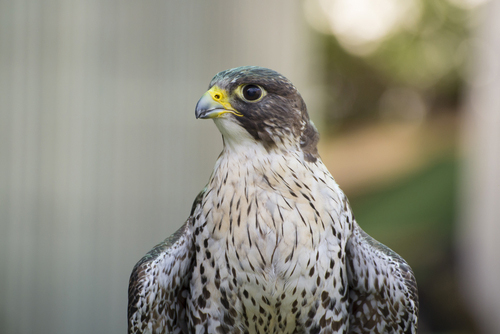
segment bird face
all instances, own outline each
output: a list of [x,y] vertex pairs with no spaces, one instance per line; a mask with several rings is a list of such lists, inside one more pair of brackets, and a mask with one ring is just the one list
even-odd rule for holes
[[231,102],[235,103],[243,102],[243,106],[239,108],[246,110],[251,109],[251,105],[260,101],[267,93],[265,89],[255,84],[241,84],[230,92],[214,84],[202,97],[199,101],[196,108],[196,118],[209,119],[227,117],[227,114],[232,114],[239,117],[244,117],[244,114],[235,109],[231,104]]
[[203,95],[197,104],[195,114],[197,118],[208,119],[213,119],[223,135],[225,143],[238,144],[251,142],[261,144],[268,150],[277,149],[283,150],[312,148],[316,155],[317,132],[309,118],[305,103],[296,88],[287,78],[272,70],[254,66],[246,66],[220,72],[212,80],[209,86],[209,90]]

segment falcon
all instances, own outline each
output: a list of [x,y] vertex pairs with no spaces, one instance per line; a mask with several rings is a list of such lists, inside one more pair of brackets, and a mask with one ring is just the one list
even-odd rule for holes
[[319,139],[318,132],[310,119],[303,99],[293,84],[281,74],[266,68],[247,66],[219,72],[210,83],[209,88],[196,105],[195,114],[197,119],[213,119],[223,137],[223,148],[207,185],[196,198],[187,221],[171,236],[155,247],[134,266],[129,282],[128,333],[290,333],[417,333],[418,300],[416,282],[412,270],[400,256],[368,235],[358,226],[346,197],[319,157],[316,145]]

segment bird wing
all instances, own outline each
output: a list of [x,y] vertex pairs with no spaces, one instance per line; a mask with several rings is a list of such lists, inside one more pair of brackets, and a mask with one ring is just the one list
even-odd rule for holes
[[416,333],[417,329],[418,305],[418,298],[416,281],[410,266],[397,254],[365,233],[354,220],[353,232],[347,243],[347,268],[349,289],[350,333]]
[[204,191],[202,191],[195,200],[190,216],[178,231],[156,246],[141,259],[135,266],[130,276],[128,296],[128,333],[159,333],[176,333],[187,332],[186,301],[193,262],[193,245],[190,227],[192,223],[194,211],[201,201]]

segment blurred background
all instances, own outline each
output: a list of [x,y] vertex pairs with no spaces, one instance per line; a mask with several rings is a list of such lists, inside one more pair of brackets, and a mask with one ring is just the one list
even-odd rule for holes
[[500,223],[500,0],[397,0],[205,1],[59,0],[45,1],[0,1],[0,287],[0,333],[126,333],[127,283],[134,264],[153,246],[175,231],[186,220],[193,200],[208,179],[222,145],[219,132],[211,122],[194,120],[194,107],[213,75],[222,70],[243,65],[259,65],[277,70],[293,81],[301,92],[322,135],[320,150],[323,160],[349,198],[358,222],[368,233],[402,255],[415,270],[420,293],[420,333],[500,333]]

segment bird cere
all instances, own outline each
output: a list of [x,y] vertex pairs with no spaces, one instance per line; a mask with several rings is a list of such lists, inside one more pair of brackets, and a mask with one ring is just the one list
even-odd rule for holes
[[209,89],[196,104],[195,115],[197,119],[213,119],[223,137],[223,148],[207,185],[195,199],[188,219],[177,232],[155,247],[136,264],[130,277],[128,315],[128,333],[312,333],[416,333],[418,310],[417,286],[412,270],[400,256],[368,235],[358,226],[346,197],[322,162],[316,147],[319,135],[307,112],[306,105],[296,88],[287,78],[272,70],[254,66],[246,66],[220,72],[210,81]]

